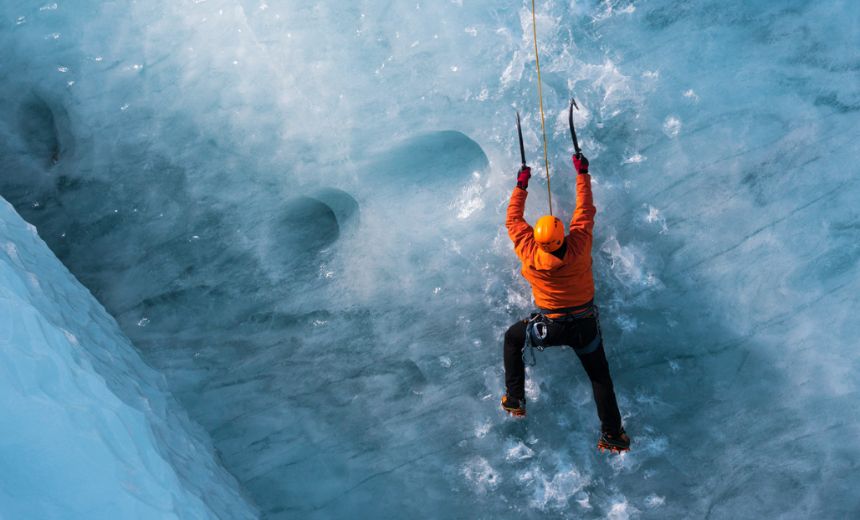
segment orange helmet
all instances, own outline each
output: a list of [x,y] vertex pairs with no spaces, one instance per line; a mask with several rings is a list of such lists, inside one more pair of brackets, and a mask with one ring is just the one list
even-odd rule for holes
[[534,228],[534,238],[540,248],[545,251],[550,253],[558,249],[562,244],[565,236],[563,223],[555,216],[547,215],[540,218],[537,222]]

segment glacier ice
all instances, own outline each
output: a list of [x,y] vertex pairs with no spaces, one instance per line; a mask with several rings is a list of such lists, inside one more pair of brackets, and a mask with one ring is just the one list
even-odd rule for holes
[[3,420],[0,424],[0,459],[3,469],[0,479],[0,516],[6,518],[209,518],[213,517],[252,518],[257,515],[232,476],[222,468],[207,434],[191,421],[169,394],[163,377],[144,363],[116,323],[60,263],[30,225],[25,223],[8,203],[0,199],[0,389]]
[[[537,2],[554,205],[566,216],[573,207],[565,110],[571,93],[578,97],[581,146],[591,158],[598,212],[594,258],[602,322],[621,408],[637,449],[609,460],[594,451],[596,422],[589,389],[574,358],[559,351],[544,352],[530,376],[531,415],[527,423],[508,422],[496,407],[501,388],[501,334],[531,307],[501,223],[518,156],[512,125],[514,108],[524,115],[524,138],[536,173],[526,217],[546,211],[529,13],[525,1],[376,2],[211,0],[199,2],[149,2],[4,3],[0,9],[0,190],[78,279],[103,303],[144,359],[160,372],[184,409],[210,436],[224,465],[266,517],[478,517],[846,517],[860,510],[856,494],[860,423],[856,346],[860,248],[858,169],[857,8],[851,2],[794,0],[779,2],[632,0]],[[507,457],[510,446],[528,446],[532,457]]]

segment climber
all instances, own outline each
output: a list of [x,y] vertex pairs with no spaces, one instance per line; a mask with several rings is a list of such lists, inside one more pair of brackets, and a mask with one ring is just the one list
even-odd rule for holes
[[541,217],[532,229],[523,216],[531,172],[524,159],[507,211],[506,226],[516,253],[522,264],[521,273],[531,285],[534,299],[539,311],[529,319],[517,321],[507,330],[504,340],[504,360],[506,392],[501,401],[502,408],[513,416],[526,416],[524,349],[527,343],[541,349],[548,346],[570,346],[577,355],[590,379],[601,427],[598,448],[619,452],[629,450],[630,440],[622,425],[600,331],[597,310],[593,303],[594,289],[591,254],[595,209],[593,204],[588,159],[578,151],[572,157],[576,173],[576,207],[566,236],[561,220],[551,215]]

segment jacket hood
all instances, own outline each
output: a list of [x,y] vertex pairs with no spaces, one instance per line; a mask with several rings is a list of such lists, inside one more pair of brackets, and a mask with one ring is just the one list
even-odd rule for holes
[[536,248],[531,260],[531,267],[537,270],[543,271],[547,271],[561,267],[564,263],[563,261],[552,254],[546,252],[539,248]]

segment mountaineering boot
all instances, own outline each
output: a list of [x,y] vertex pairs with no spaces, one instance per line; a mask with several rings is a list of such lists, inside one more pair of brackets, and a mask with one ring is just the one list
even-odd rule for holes
[[600,451],[608,450],[616,452],[622,452],[629,451],[630,445],[630,440],[623,427],[622,427],[618,433],[614,434],[604,431],[601,434],[597,446]]
[[524,398],[521,400],[510,397],[506,394],[502,398],[501,405],[504,410],[511,415],[517,417],[524,417],[526,414],[526,402]]

